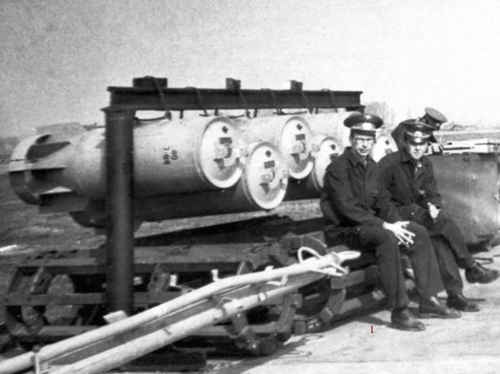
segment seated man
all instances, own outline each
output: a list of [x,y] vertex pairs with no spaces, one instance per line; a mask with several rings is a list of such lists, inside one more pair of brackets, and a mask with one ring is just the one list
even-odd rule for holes
[[465,268],[466,279],[471,283],[490,283],[499,277],[499,272],[485,268],[474,261],[466,246],[462,233],[453,220],[442,210],[443,204],[437,189],[437,185],[431,162],[425,155],[429,138],[434,128],[421,121],[411,120],[406,122],[406,130],[403,139],[403,150],[387,155],[379,161],[385,185],[392,196],[392,200],[403,219],[414,221],[426,227],[430,235],[439,265],[442,279],[448,296],[447,305],[452,308],[462,311],[469,312],[479,311],[479,306],[466,298],[463,294],[463,284],[457,264]]
[[416,288],[421,298],[420,317],[455,318],[460,317],[460,313],[441,304],[436,297],[437,292],[443,288],[435,255],[426,229],[414,222],[402,221],[397,210],[390,201],[390,195],[384,187],[378,166],[369,155],[375,140],[376,131],[382,124],[382,119],[376,116],[354,112],[344,121],[344,125],[351,128],[350,141],[352,146],[346,148],[343,154],[332,161],[326,170],[320,205],[326,220],[325,233],[329,247],[343,243],[354,249],[374,252],[379,270],[381,282],[387,297],[388,306],[392,308],[391,323],[394,328],[410,331],[423,331],[426,325],[416,319],[408,308],[409,300],[406,289],[400,255],[400,244],[404,245],[412,263],[416,280]]

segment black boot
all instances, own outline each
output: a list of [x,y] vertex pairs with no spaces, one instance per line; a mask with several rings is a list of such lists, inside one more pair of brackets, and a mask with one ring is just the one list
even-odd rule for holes
[[462,294],[451,294],[453,295],[449,295],[447,301],[446,305],[451,308],[461,311],[466,312],[478,312],[480,309],[478,304],[468,299]]
[[484,267],[479,263],[475,263],[471,268],[466,269],[465,274],[466,278],[469,283],[476,283],[485,284],[490,283],[496,280],[500,277],[500,272],[496,270],[489,269]]
[[436,318],[449,319],[460,318],[461,314],[457,310],[451,309],[444,305],[435,297],[425,299],[421,300],[419,311],[419,318]]
[[399,310],[393,310],[391,314],[391,327],[397,329],[405,331],[425,331],[425,325],[421,322],[412,314],[408,308],[404,308]]

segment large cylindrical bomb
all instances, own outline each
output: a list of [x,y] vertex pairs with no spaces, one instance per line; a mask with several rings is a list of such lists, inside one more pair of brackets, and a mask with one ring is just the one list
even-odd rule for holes
[[329,113],[323,113],[307,116],[306,119],[315,134],[323,134],[333,136],[343,148],[350,146],[350,142],[349,137],[350,133],[350,129],[344,126],[344,120],[353,113],[344,110],[339,112]]
[[[182,120],[168,120],[150,123],[138,123],[134,128],[134,192],[136,196],[146,196],[181,193],[228,188],[236,184],[242,175],[241,148],[243,144],[241,131],[231,120],[221,117],[199,117]],[[57,193],[55,188],[93,199],[105,199],[105,132],[103,128],[96,128],[64,141],[54,141],[55,135],[45,134],[23,141],[15,152],[17,157],[28,161],[14,164],[10,171],[11,177],[15,180],[14,187],[19,196],[29,203],[38,200],[38,195],[46,193]]]
[[[148,221],[157,221],[180,218],[212,215],[274,209],[282,202],[286,192],[288,181],[288,168],[285,161],[278,148],[270,142],[260,142],[249,145],[242,176],[236,185],[226,189],[201,191],[194,193],[189,193],[139,197],[135,199],[134,214],[137,222]],[[104,223],[105,205],[95,201],[89,201],[81,212],[71,214],[76,221],[85,226],[102,226]]]
[[324,184],[324,177],[327,166],[329,165],[333,158],[337,157],[343,152],[343,148],[333,136],[321,135],[316,135],[313,139],[313,150],[312,154],[314,161],[314,167],[310,175],[305,180],[293,180],[289,183],[285,200],[294,200],[315,198],[319,197]]
[[398,149],[397,145],[395,141],[389,133],[383,133],[385,134],[380,134],[377,138],[375,143],[371,151],[371,157],[377,162],[386,155],[397,151]]
[[291,177],[297,179],[303,179],[312,171],[313,165],[313,161],[311,155],[313,133],[308,123],[303,117],[294,115],[290,116],[262,117],[245,121],[242,125],[244,132],[244,137],[247,142],[266,141],[273,143],[279,148],[288,166],[289,172]]
[[137,218],[144,221],[153,221],[176,218],[265,210],[270,210],[277,207],[283,200],[286,193],[288,181],[288,169],[284,158],[276,146],[268,142],[260,142],[250,145],[242,177],[234,187],[227,189],[215,191],[205,191],[198,193],[164,196],[156,198],[146,198],[138,200],[136,206]]
[[151,125],[149,124],[136,128],[134,150],[136,160],[134,166],[134,173],[136,181],[136,194],[142,196],[169,193],[175,193],[216,189],[228,188],[236,184],[242,174],[241,156],[242,138],[241,130],[229,119],[224,117],[199,117],[189,119],[169,121],[164,121]]

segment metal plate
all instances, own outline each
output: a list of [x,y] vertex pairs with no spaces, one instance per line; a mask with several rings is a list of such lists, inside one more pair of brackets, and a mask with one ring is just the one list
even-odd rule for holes
[[278,206],[284,198],[288,182],[287,166],[283,157],[279,149],[269,142],[261,142],[252,146],[247,160],[242,180],[247,195],[256,205],[263,209],[272,209]]
[[203,133],[200,144],[199,155],[199,161],[203,173],[208,180],[215,186],[219,188],[227,188],[235,185],[242,175],[242,166],[240,162],[240,148],[242,144],[240,131],[229,119],[219,117],[214,119],[208,123]]
[[313,168],[313,161],[311,157],[313,133],[307,122],[302,117],[296,116],[292,116],[284,125],[281,131],[281,136],[279,140],[279,148],[282,152],[289,169],[291,177],[298,179],[302,179],[308,176],[311,172]]
[[499,193],[497,156],[492,155],[466,154],[456,155],[432,155],[430,158],[434,166],[438,187],[443,199],[446,208],[452,216],[464,235],[467,243],[473,244],[488,240],[497,235],[499,227],[499,217],[500,213],[499,204],[496,199]]

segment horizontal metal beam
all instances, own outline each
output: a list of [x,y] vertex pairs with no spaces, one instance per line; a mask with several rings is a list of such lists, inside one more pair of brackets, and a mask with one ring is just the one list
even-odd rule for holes
[[110,105],[114,107],[138,110],[169,110],[173,111],[194,110],[216,110],[253,109],[290,109],[305,108],[309,109],[322,108],[344,108],[353,110],[361,108],[360,97],[363,91],[347,91],[313,90],[309,91],[293,90],[243,89],[245,90],[223,89],[170,88],[161,88],[161,95],[156,87],[108,87],[110,94]]
[[[100,293],[86,293],[57,295],[53,294],[42,294],[38,295],[28,294],[9,294],[3,298],[4,305],[9,306],[39,306],[48,305],[52,307],[58,305],[95,305],[104,304],[106,301],[106,294],[102,292]],[[134,295],[134,306],[142,306],[163,303],[172,300],[181,295],[180,291],[178,292],[136,292]]]
[[[67,305],[103,305],[106,301],[106,296],[104,292],[98,293],[77,293],[60,295],[50,294],[9,294],[2,299],[5,306],[48,306],[52,307]],[[163,303],[174,299],[182,295],[180,290],[170,292],[136,292],[134,295],[134,307],[140,307]],[[278,299],[271,302],[263,302],[262,305],[274,305],[282,303],[282,299]]]
[[[139,246],[135,247],[134,257],[136,265],[142,264],[173,263],[183,263],[202,262],[206,263],[215,262],[220,262],[237,263],[250,257],[262,258],[264,259],[273,254],[277,255],[276,251],[271,244],[263,242],[254,242],[256,243],[204,244],[177,245],[163,246]],[[105,264],[105,259],[99,255],[99,251],[94,249],[80,251],[73,256],[66,256],[63,250],[54,253],[38,251],[24,255],[1,256],[2,264],[9,265],[17,265],[21,267],[31,268],[44,267],[60,267],[65,265],[69,267],[90,265],[95,266]]]

